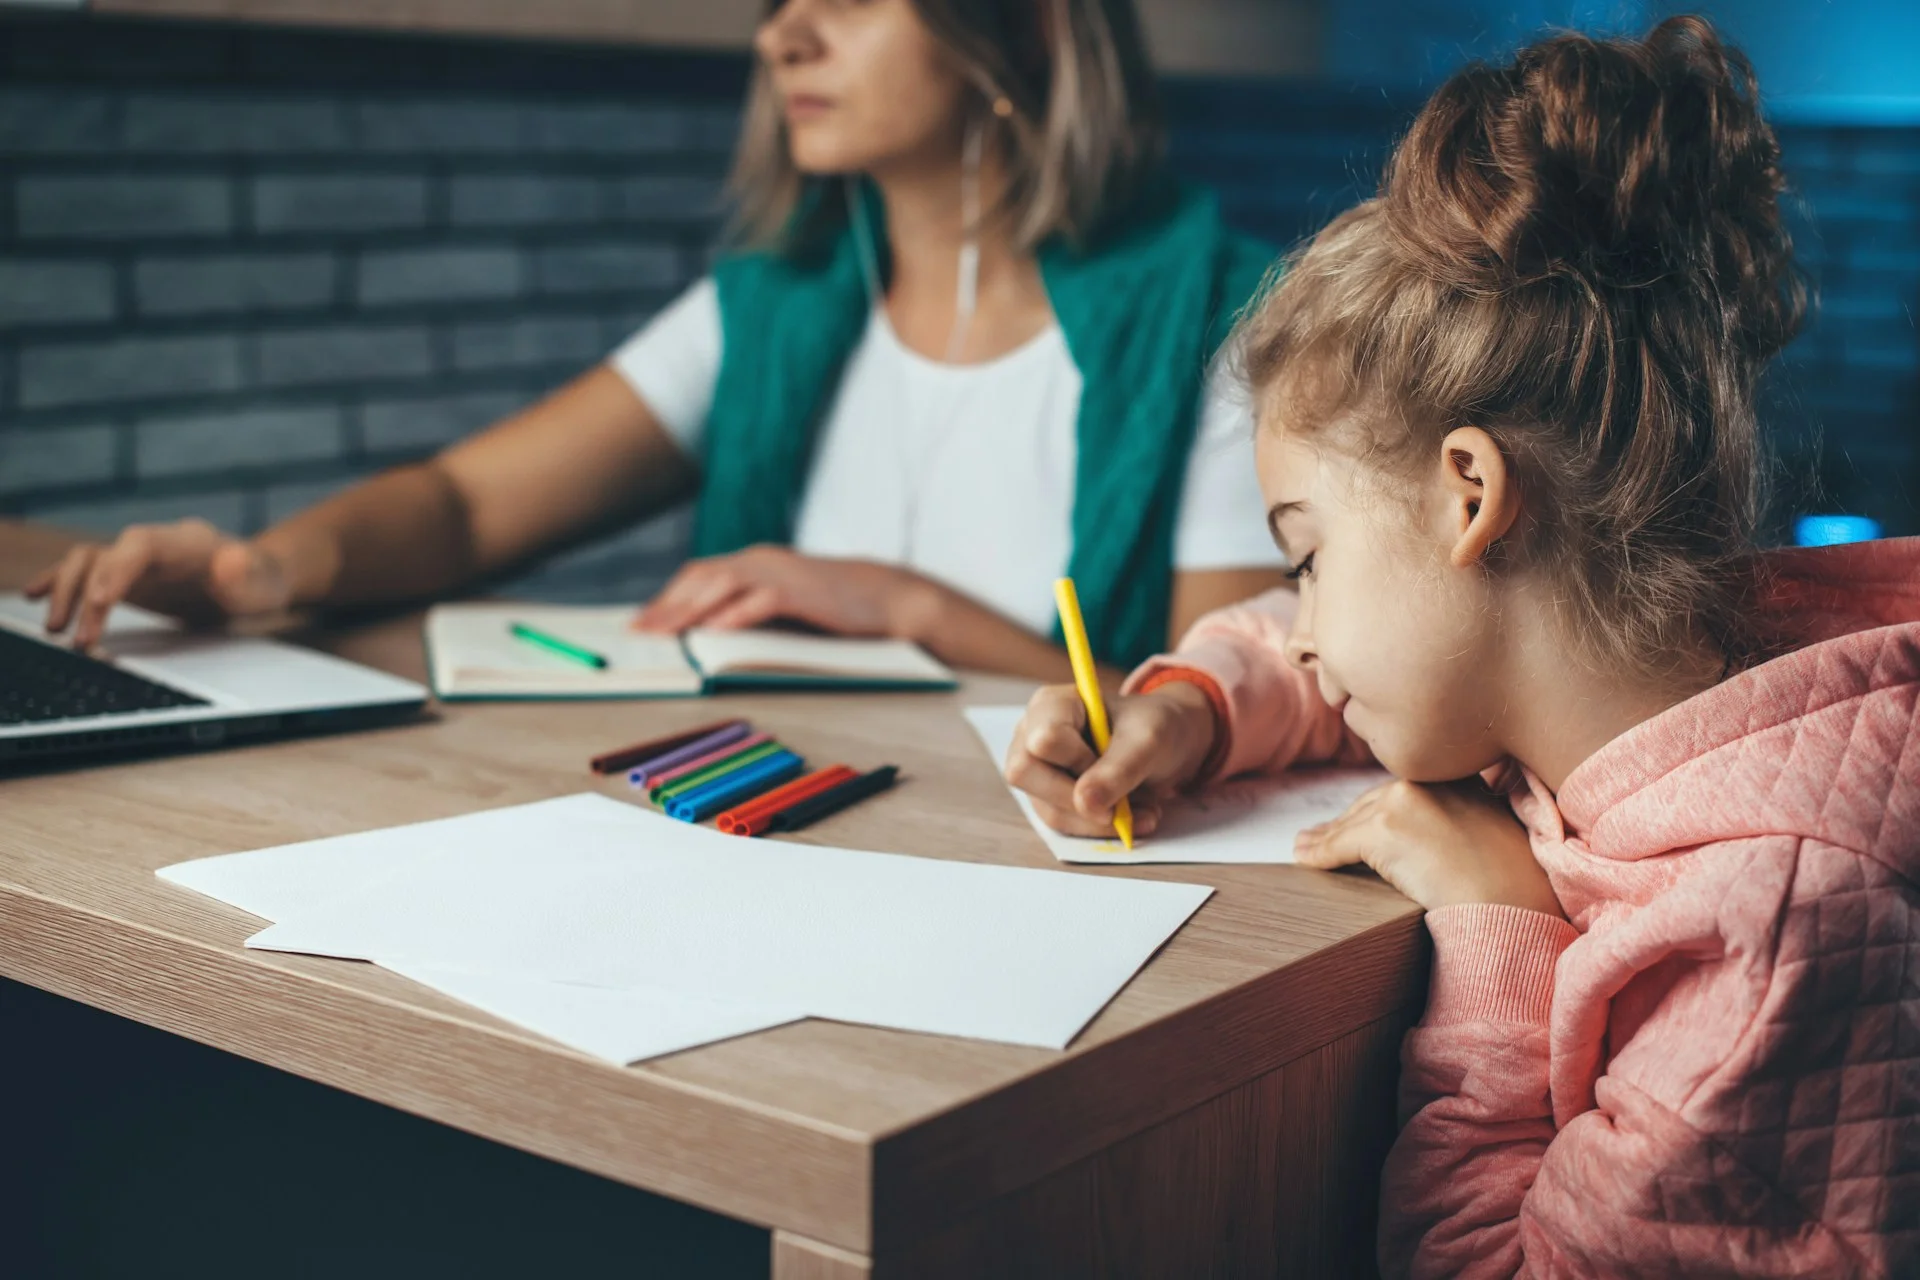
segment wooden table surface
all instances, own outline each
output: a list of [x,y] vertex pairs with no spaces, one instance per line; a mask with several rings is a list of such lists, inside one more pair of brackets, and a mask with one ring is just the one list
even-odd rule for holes
[[[774,1229],[775,1276],[1347,1273],[1365,1264],[1373,1178],[1391,1124],[1393,1053],[1424,990],[1424,934],[1416,907],[1373,878],[1284,867],[1077,868],[1073,872],[1207,883],[1218,891],[1064,1053],[811,1020],[621,1069],[586,1057],[370,965],[242,949],[259,920],[156,879],[155,869],[182,860],[405,823],[621,784],[594,779],[584,762],[594,752],[727,714],[742,714],[817,758],[902,765],[905,784],[798,837],[816,843],[1030,867],[1055,867],[958,710],[965,704],[1022,700],[1026,685],[978,677],[954,695],[744,696],[670,702],[448,705],[402,728],[0,779],[0,974],[558,1161]],[[423,678],[417,615],[299,638],[413,679]],[[0,587],[14,588],[69,541],[54,531],[0,522]]]

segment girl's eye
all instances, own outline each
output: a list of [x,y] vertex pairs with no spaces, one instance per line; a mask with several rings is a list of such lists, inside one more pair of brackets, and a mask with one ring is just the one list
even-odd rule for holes
[[1311,574],[1315,553],[1309,553],[1301,559],[1298,565],[1284,572],[1284,577],[1290,580],[1298,581]]

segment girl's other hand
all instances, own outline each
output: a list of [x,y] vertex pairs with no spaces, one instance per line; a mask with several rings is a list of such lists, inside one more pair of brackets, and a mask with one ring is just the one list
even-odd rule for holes
[[229,536],[203,520],[190,519],[164,525],[137,525],[127,528],[110,545],[86,544],[71,549],[60,562],[39,574],[26,588],[28,598],[48,600],[46,629],[57,633],[74,624],[73,642],[77,648],[88,649],[100,640],[111,607],[124,601],[186,618],[204,619],[274,612],[288,605],[292,591],[280,563],[256,544]]
[[1340,818],[1300,833],[1294,851],[1300,865],[1325,869],[1363,863],[1425,909],[1472,903],[1512,905],[1564,918],[1564,912],[1544,872],[1533,856],[1528,836],[1505,800],[1476,779],[1446,784],[1425,784],[1395,781],[1361,795]]
[[914,615],[931,585],[917,575],[894,566],[856,560],[819,558],[770,545],[688,562],[635,618],[635,629],[670,634],[696,627],[742,629],[777,620],[799,622],[838,635],[915,637]]
[[1119,799],[1130,796],[1136,835],[1150,834],[1157,826],[1165,799],[1193,781],[1212,750],[1217,727],[1215,713],[1205,693],[1192,684],[1172,683],[1150,694],[1112,699],[1109,704],[1112,731],[1109,749],[1098,756],[1088,742],[1086,708],[1073,685],[1044,687],[1034,695],[1014,735],[1004,772],[1009,783],[1028,793],[1044,822],[1067,835],[1114,836],[1112,817]]

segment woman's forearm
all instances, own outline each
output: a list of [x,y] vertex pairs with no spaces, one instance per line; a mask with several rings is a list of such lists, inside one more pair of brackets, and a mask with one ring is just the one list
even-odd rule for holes
[[294,605],[357,606],[424,598],[446,593],[470,579],[478,570],[466,502],[449,476],[433,460],[399,468],[353,487],[266,530],[254,541],[280,564],[289,581]]

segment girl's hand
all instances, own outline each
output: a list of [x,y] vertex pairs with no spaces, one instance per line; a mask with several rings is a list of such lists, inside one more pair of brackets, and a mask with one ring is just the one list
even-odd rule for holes
[[863,561],[805,556],[784,547],[767,545],[728,555],[692,561],[683,567],[633,621],[636,629],[672,634],[694,627],[740,629],[776,620],[796,621],[839,635],[916,637],[915,622],[937,588],[922,577],[899,567]]
[[1050,686],[1035,693],[1017,730],[1004,768],[1008,782],[1028,793],[1043,821],[1065,834],[1084,836],[1113,836],[1113,811],[1121,798],[1130,796],[1136,835],[1154,831],[1165,799],[1192,781],[1211,751],[1217,727],[1215,713],[1206,695],[1196,686],[1174,682],[1148,695],[1116,698],[1109,702],[1112,732],[1109,749],[1098,756],[1086,739],[1086,708],[1074,686]]
[[71,549],[59,563],[42,572],[25,589],[29,599],[47,598],[46,630],[57,633],[74,624],[73,643],[83,649],[92,647],[102,636],[110,608],[123,601],[195,620],[273,612],[288,605],[292,591],[279,561],[254,543],[231,537],[203,520],[187,519],[168,525],[131,525],[109,545],[85,544]]
[[1328,869],[1364,862],[1395,888],[1428,910],[1450,905],[1480,903],[1511,905],[1565,918],[1563,910],[1545,874],[1533,855],[1528,836],[1505,801],[1475,779],[1447,784],[1389,783],[1361,795],[1340,818],[1302,832],[1295,841],[1295,856],[1300,865]]

